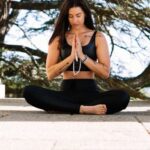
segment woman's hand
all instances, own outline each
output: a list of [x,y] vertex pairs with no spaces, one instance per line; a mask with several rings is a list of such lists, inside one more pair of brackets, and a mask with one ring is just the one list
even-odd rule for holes
[[72,59],[78,61],[79,58],[82,59],[84,58],[84,53],[83,55],[81,43],[78,35],[76,34],[75,34],[72,41],[72,50],[71,55]]
[[74,34],[72,42],[72,47],[71,56],[73,60],[76,59],[77,61],[78,56],[77,58],[76,45],[76,39]]
[[84,55],[83,51],[82,50],[82,46],[78,35],[76,33],[75,38],[75,46],[76,44],[75,50],[78,57],[78,58],[83,59]]

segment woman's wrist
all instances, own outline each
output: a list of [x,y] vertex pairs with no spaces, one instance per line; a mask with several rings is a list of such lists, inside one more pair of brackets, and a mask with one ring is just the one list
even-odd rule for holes
[[83,55],[83,57],[81,57],[81,62],[84,63],[85,63],[86,59],[87,61],[88,56],[87,55]]
[[75,56],[71,55],[69,57],[71,62],[73,62],[75,58]]

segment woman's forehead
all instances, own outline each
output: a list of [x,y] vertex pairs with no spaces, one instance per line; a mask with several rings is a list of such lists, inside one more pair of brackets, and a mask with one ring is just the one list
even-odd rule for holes
[[73,7],[69,9],[69,15],[74,15],[78,14],[83,13],[83,10],[79,7]]

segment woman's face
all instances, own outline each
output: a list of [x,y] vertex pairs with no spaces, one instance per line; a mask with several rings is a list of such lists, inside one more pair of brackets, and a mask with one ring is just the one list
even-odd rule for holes
[[83,10],[79,7],[73,7],[69,9],[68,19],[71,26],[73,28],[77,29],[83,26],[84,26],[85,16],[85,14]]

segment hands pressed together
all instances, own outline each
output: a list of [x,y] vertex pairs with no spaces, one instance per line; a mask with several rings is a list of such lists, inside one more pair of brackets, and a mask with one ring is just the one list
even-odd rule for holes
[[72,50],[71,55],[72,59],[78,61],[78,59],[82,59],[81,60],[84,58],[84,54],[82,50],[82,46],[78,35],[76,34],[75,34],[72,41]]

